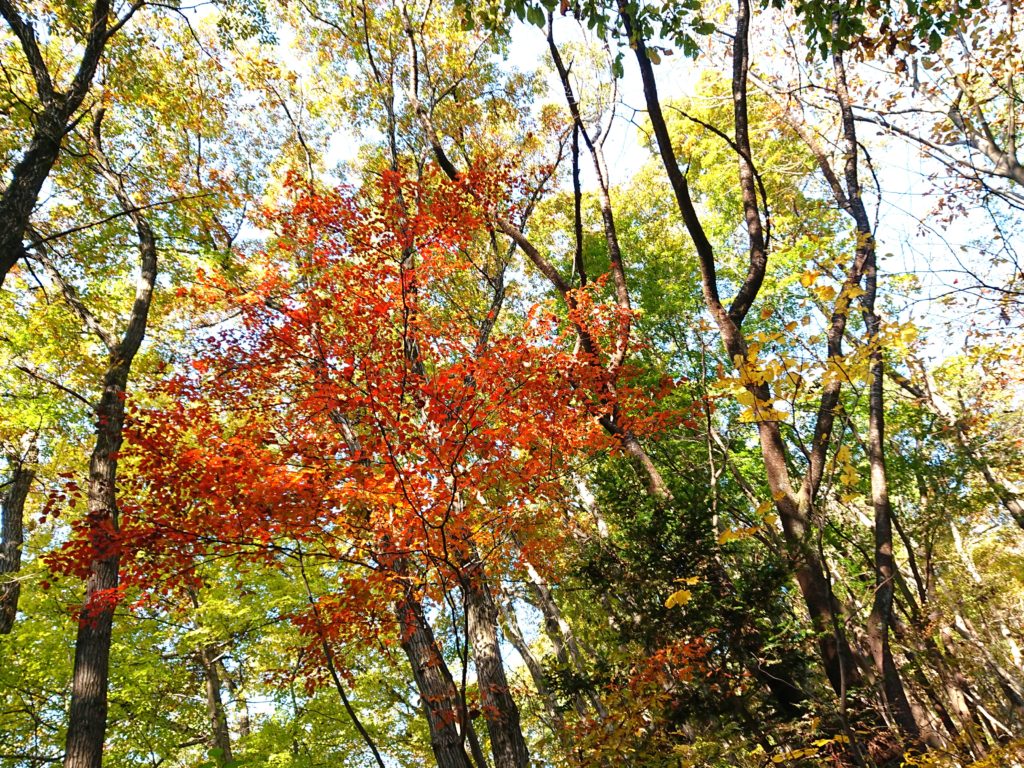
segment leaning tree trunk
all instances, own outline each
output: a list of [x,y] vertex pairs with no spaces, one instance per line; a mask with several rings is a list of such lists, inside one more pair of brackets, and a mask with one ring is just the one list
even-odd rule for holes
[[[522,658],[532,679],[536,691],[545,708],[549,721],[550,729],[555,737],[566,747],[565,738],[566,734],[564,718],[558,707],[557,702],[549,687],[540,661],[529,646],[523,634],[511,599],[506,604],[499,602],[498,607],[504,631],[510,642]],[[576,709],[581,716],[585,715],[585,710],[581,708]],[[574,703],[582,703],[578,697],[574,697]]]
[[[789,474],[786,446],[777,421],[761,420],[757,423],[767,481],[776,503],[794,573],[819,642],[823,667],[832,686],[841,699],[860,676],[842,627],[841,612],[826,574],[824,565],[813,544],[815,525],[811,513],[820,483],[839,394],[837,385],[822,392],[812,449],[812,462],[799,489],[794,487]],[[661,106],[654,69],[645,42],[638,29],[632,4],[618,0],[617,8],[637,60],[656,143],[681,217],[697,251],[704,301],[717,326],[730,360],[746,360],[748,348],[741,328],[762,283],[766,264],[765,244],[753,190],[745,190],[745,216],[750,242],[750,262],[747,275],[728,311],[720,297],[714,249],[702,225],[686,179],[681,170]],[[734,147],[741,156],[741,179],[747,188],[754,177],[748,139],[743,134],[746,126],[746,41],[749,3],[740,0],[740,24],[735,40],[734,94],[738,139]],[[747,388],[759,404],[772,401],[769,384],[751,384]],[[830,345],[841,338],[847,314],[838,312],[829,333]],[[858,277],[855,266],[848,277],[848,282]]]
[[488,585],[479,555],[473,550],[470,558],[463,563],[462,584],[470,643],[476,668],[482,709],[487,723],[493,757],[496,768],[525,768],[529,763],[528,751],[522,732],[519,711],[511,692],[505,672],[498,637],[498,612]]
[[66,129],[66,118],[62,110],[51,107],[41,111],[31,143],[14,169],[11,182],[0,197],[0,278],[0,286],[7,274],[25,254],[23,238],[43,185],[59,154],[61,140]]
[[409,591],[395,606],[401,645],[410,663],[419,694],[426,713],[433,752],[439,768],[475,768],[465,750],[464,740],[459,728],[460,699],[452,676],[418,600]]
[[0,596],[0,634],[8,634],[12,631],[17,612],[21,586],[17,576],[21,566],[22,550],[24,539],[23,521],[24,517],[24,505],[34,477],[34,472],[20,456],[9,456],[8,461],[14,467],[9,487],[0,504]]

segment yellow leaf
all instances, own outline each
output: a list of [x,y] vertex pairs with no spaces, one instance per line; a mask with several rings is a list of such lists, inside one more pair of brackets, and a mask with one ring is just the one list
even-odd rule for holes
[[747,527],[732,530],[727,530],[722,532],[717,539],[719,544],[724,544],[733,541],[743,540],[751,537],[761,530],[759,526]]
[[675,606],[682,606],[689,602],[692,597],[692,592],[686,589],[682,589],[675,592],[668,597],[665,603],[665,608],[671,608]]
[[807,270],[803,273],[800,279],[801,284],[805,287],[809,287],[813,285],[820,273],[816,271]]

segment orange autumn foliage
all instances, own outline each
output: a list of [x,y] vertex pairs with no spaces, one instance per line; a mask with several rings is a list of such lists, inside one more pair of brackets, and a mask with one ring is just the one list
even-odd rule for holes
[[[543,562],[560,541],[560,525],[554,515],[568,464],[590,452],[616,447],[595,421],[614,407],[633,416],[633,429],[647,432],[664,416],[644,418],[649,402],[626,382],[616,383],[617,402],[609,402],[603,362],[581,353],[573,341],[580,325],[608,350],[620,320],[615,307],[602,301],[600,280],[579,291],[570,320],[539,304],[482,335],[487,302],[465,305],[459,298],[485,295],[488,286],[478,268],[491,244],[473,184],[495,185],[484,173],[457,183],[432,178],[418,184],[389,173],[374,190],[320,194],[294,188],[291,207],[268,215],[280,230],[272,245],[248,267],[255,279],[244,288],[218,276],[204,276],[193,293],[224,308],[226,320],[203,343],[189,370],[169,380],[155,395],[167,406],[133,413],[128,439],[137,469],[116,541],[130,553],[124,579],[151,590],[163,590],[190,576],[192,565],[210,553],[238,555],[251,563],[280,564],[296,543],[340,564],[335,592],[320,607],[330,615],[332,640],[390,626],[389,606],[412,579],[420,596],[436,599],[459,576],[467,551],[480,552],[500,572],[514,567],[512,537],[529,544],[531,557]],[[51,559],[59,570],[74,571],[85,559],[86,540],[74,539]],[[313,633],[310,615],[295,620]]]

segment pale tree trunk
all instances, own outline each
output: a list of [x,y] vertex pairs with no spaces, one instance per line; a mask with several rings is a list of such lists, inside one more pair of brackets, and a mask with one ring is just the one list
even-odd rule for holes
[[550,722],[550,730],[560,741],[564,741],[564,718],[558,708],[555,698],[549,688],[540,662],[527,643],[523,634],[513,605],[510,600],[507,605],[502,602],[498,603],[502,626],[509,641],[523,660],[531,677],[537,694],[543,703]]
[[16,455],[8,455],[8,462],[13,471],[6,492],[0,500],[0,634],[7,634],[12,631],[17,613],[21,585],[17,575],[20,570],[24,537],[24,507],[35,473],[28,461],[35,459],[30,455],[27,459]]
[[[202,671],[206,700],[207,716],[210,726],[210,746],[219,752],[218,765],[232,761],[232,751],[229,726],[223,700],[220,673],[220,655],[215,644],[205,644],[195,654]],[[197,617],[200,605],[198,592],[188,587],[187,592]]]
[[238,715],[238,731],[239,737],[244,740],[251,735],[251,722],[249,712],[248,702],[239,685],[235,683],[230,673],[225,667],[222,661],[218,661],[222,674],[222,678],[231,696]]
[[[527,588],[532,597],[532,603],[541,613],[544,619],[545,632],[552,645],[557,661],[562,667],[575,673],[581,678],[586,678],[587,672],[579,645],[572,627],[564,617],[555,599],[550,586],[537,569],[527,558],[523,557],[527,574]],[[585,694],[592,708],[602,720],[608,717],[608,713],[599,696],[589,685]],[[585,713],[586,707],[579,693],[573,696],[574,707],[581,715]]]
[[212,745],[219,753],[218,760],[219,765],[233,761],[229,726],[223,701],[221,683],[218,666],[219,660],[217,650],[214,646],[206,645],[199,651],[199,659],[203,669],[205,684],[207,715],[211,727]]

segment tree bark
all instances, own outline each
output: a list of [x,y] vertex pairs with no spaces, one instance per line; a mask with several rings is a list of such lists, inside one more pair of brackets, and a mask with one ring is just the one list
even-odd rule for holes
[[884,412],[883,389],[884,363],[878,341],[880,325],[878,316],[874,313],[875,277],[875,256],[870,257],[867,278],[867,306],[869,343],[873,344],[871,354],[871,380],[869,396],[869,438],[868,443],[872,504],[874,511],[874,549],[875,593],[871,612],[868,619],[867,632],[876,669],[881,676],[885,700],[901,730],[912,739],[919,741],[921,734],[893,657],[890,645],[890,626],[893,610],[895,566],[893,547],[891,502],[889,498],[884,446]]
[[[502,626],[510,642],[522,658],[533,681],[535,690],[543,703],[550,721],[550,730],[564,746],[564,717],[558,708],[557,703],[549,688],[540,662],[525,640],[512,604],[498,603]],[[586,712],[577,710],[582,715]]]
[[[628,351],[629,323],[621,322],[616,349],[604,370],[605,378],[602,394],[613,406],[611,413],[602,414],[598,420],[602,427],[618,441],[623,451],[631,461],[653,497],[663,501],[673,498],[667,483],[634,432],[622,424],[615,406],[618,397],[615,387],[615,379]],[[571,286],[551,262],[547,260],[527,237],[518,225],[494,210],[491,215],[494,226],[509,237],[527,256],[548,281],[569,309],[573,309],[576,305]],[[631,312],[625,275],[611,211],[609,198],[606,205],[602,202],[602,220],[612,260],[613,279],[616,287],[616,301],[624,320]],[[429,114],[420,102],[413,88],[414,106],[437,163],[445,174],[453,181],[461,179],[460,172],[445,152]],[[577,323],[576,329],[580,342],[581,349],[596,360],[600,358],[599,348],[587,329]],[[605,182],[599,152],[593,154],[597,175]],[[574,118],[578,129],[586,136],[581,122]],[[569,90],[570,107],[575,110],[575,102]]]
[[884,361],[880,341],[880,320],[875,307],[878,283],[876,245],[858,179],[858,142],[842,52],[836,51],[833,55],[837,100],[839,104],[844,147],[847,209],[854,220],[857,237],[857,249],[865,254],[863,307],[869,347],[871,379],[869,390],[869,427],[868,448],[872,504],[874,511],[874,554],[875,588],[872,609],[868,619],[867,636],[876,670],[881,679],[884,699],[901,731],[915,741],[920,741],[921,734],[892,654],[890,642],[890,625],[893,611],[895,570],[892,515],[885,458],[884,431]]
[[219,752],[218,763],[223,764],[229,763],[233,760],[229,726],[223,701],[220,677],[218,667],[218,656],[215,646],[204,646],[199,653],[200,662],[204,672],[207,712],[211,728],[212,746]]
[[[790,560],[813,627],[818,637],[823,667],[832,686],[841,698],[860,677],[841,624],[839,607],[832,593],[821,559],[811,544],[813,500],[818,489],[838,399],[838,384],[834,390],[823,392],[812,447],[812,462],[798,493],[792,486],[786,460],[787,452],[778,423],[774,421],[758,421],[758,429],[766,475],[783,527]],[[752,241],[751,269],[732,307],[726,311],[719,294],[714,250],[704,230],[691,196],[688,184],[680,169],[662,110],[652,63],[647,52],[646,41],[638,35],[630,6],[623,0],[618,0],[618,10],[639,66],[645,99],[658,149],[681,216],[697,252],[704,301],[718,328],[726,351],[733,361],[746,360],[747,348],[740,326],[755,297],[759,271],[765,262],[757,252],[759,243]],[[748,387],[758,402],[767,402],[772,398],[768,385],[752,385]],[[828,337],[841,337],[846,317],[844,312],[837,312]],[[847,281],[859,278],[854,264]],[[745,29],[741,44],[746,47]],[[757,225],[750,217],[748,227]],[[739,70],[745,77],[745,66]],[[746,59],[742,49],[739,57]]]
[[394,605],[399,627],[401,645],[411,665],[415,681],[426,713],[433,751],[439,768],[475,768],[465,750],[463,735],[459,729],[460,700],[451,673],[442,655],[419,602],[410,591]]
[[[144,338],[157,275],[157,248],[155,236],[148,223],[128,197],[121,179],[113,174],[102,152],[99,140],[101,110],[95,121],[96,152],[101,163],[100,170],[112,185],[115,195],[134,223],[138,240],[140,267],[131,314],[120,342],[109,348],[108,366],[103,378],[103,389],[96,411],[96,440],[90,461],[87,500],[87,519],[92,548],[92,560],[76,639],[69,718],[63,768],[100,768],[106,727],[108,679],[112,626],[119,582],[118,510],[116,485],[119,453],[123,440],[126,388],[132,362]],[[62,283],[68,303],[86,327],[95,328],[104,344],[115,337],[108,331],[104,330],[66,285]]]
[[486,580],[482,562],[476,552],[472,552],[470,559],[464,562],[461,578],[469,636],[476,670],[482,708],[487,724],[495,768],[526,768],[529,764],[528,750],[522,732],[519,710],[511,693],[505,672],[498,637],[498,612]]
[[21,585],[16,575],[20,571],[24,538],[23,522],[25,502],[35,475],[34,471],[21,456],[8,456],[8,462],[13,468],[9,486],[0,503],[0,634],[8,634],[12,631],[17,613]]
[[123,19],[117,21],[113,28],[108,27],[108,17],[111,10],[109,0],[96,0],[92,9],[91,19],[78,69],[67,91],[63,93],[56,89],[37,42],[33,25],[23,19],[10,0],[0,0],[0,13],[19,43],[33,77],[41,107],[35,114],[33,134],[28,147],[13,169],[10,182],[0,197],[0,286],[15,263],[26,254],[23,239],[40,192],[60,152],[61,143],[70,126],[72,117],[81,106],[87,94],[110,35],[124,24],[141,4],[131,6]]
[[222,678],[230,694],[238,716],[238,729],[239,737],[244,740],[250,736],[251,732],[251,724],[248,703],[239,683],[235,683],[231,675],[224,665],[222,661],[217,661],[222,673]]

